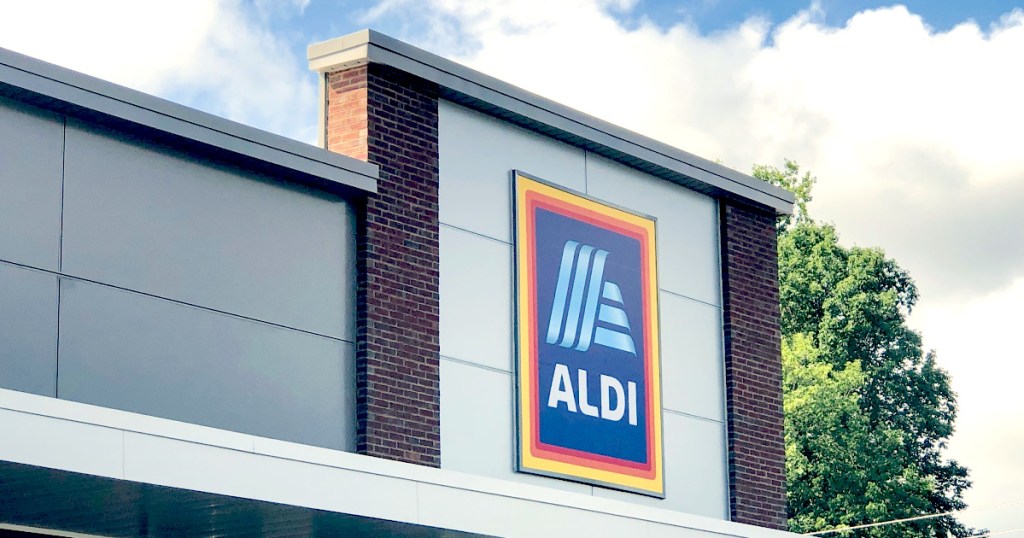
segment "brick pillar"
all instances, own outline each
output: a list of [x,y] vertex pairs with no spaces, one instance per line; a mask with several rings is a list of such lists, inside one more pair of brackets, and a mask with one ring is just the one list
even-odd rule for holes
[[438,189],[437,86],[385,66],[370,64],[326,74],[326,148],[379,165],[378,193],[369,197],[359,211],[358,258],[358,304],[356,353],[357,411],[357,451],[363,454],[436,467],[440,465],[439,400]]
[[730,500],[732,521],[786,530],[785,455],[783,430],[782,370],[777,256],[774,214],[734,205],[722,200],[721,205],[722,258]]

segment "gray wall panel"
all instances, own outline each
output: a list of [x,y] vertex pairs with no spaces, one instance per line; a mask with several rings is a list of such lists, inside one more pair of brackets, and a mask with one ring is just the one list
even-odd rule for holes
[[729,515],[725,436],[725,425],[670,413],[665,413],[663,417],[666,485],[666,498],[662,500],[601,488],[594,488],[594,496],[628,501],[720,519],[728,519]]
[[667,498],[663,500],[592,486],[593,494],[720,518],[727,518],[724,434],[723,365],[717,203],[713,198],[522,129],[442,100],[439,114],[441,253],[441,435],[443,468],[562,488],[569,482],[510,472],[514,434],[511,371],[513,344],[511,248],[494,241],[511,242],[511,216],[510,169],[519,169],[623,207],[657,217],[661,329]]
[[57,276],[47,273],[0,263],[0,387],[55,397],[57,358]]
[[354,448],[354,360],[350,344],[86,282],[66,280],[62,282],[60,365],[58,394],[61,398],[246,433],[349,451]]
[[657,218],[658,278],[660,288],[716,306],[721,306],[721,274],[719,264],[718,209],[716,201],[712,198],[597,156],[588,154],[587,167],[588,194],[596,197]]
[[60,226],[61,181],[63,142],[63,120],[55,115],[39,112],[0,98],[0,259],[54,271],[58,269]]
[[445,469],[532,484],[590,495],[594,488],[588,485],[534,475],[514,472],[515,458],[513,395],[512,375],[458,362],[441,357],[441,467]]
[[201,164],[174,153],[69,123],[67,137],[64,230],[64,272],[75,276],[351,341],[354,323],[354,218],[349,204],[339,198],[253,178],[232,169]]
[[663,291],[659,293],[660,311],[663,404],[664,408],[724,423],[726,419],[724,393],[724,364],[721,310],[715,307]]
[[458,229],[442,225],[440,229],[440,257],[452,261],[443,265],[440,274],[440,351],[443,355],[493,368],[511,372],[513,368],[513,336],[512,311],[513,291],[512,268],[512,249],[510,245]]
[[516,169],[581,192],[586,189],[584,151],[523,129],[517,128],[488,116],[442,100],[439,104],[439,118],[438,133],[440,150],[439,161],[439,217],[441,222],[506,242],[512,241],[511,185],[510,170]]

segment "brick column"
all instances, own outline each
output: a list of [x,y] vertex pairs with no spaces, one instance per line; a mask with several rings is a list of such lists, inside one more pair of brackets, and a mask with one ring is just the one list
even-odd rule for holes
[[370,196],[359,210],[358,257],[358,305],[356,354],[357,410],[357,452],[367,455],[437,467],[440,463],[439,402],[438,188],[437,87],[388,67],[372,64],[326,74],[326,148],[379,165],[378,195]]
[[720,205],[722,257],[729,476],[731,517],[733,521],[786,530],[785,465],[781,355],[781,344],[776,239],[773,214],[731,204],[723,199]]

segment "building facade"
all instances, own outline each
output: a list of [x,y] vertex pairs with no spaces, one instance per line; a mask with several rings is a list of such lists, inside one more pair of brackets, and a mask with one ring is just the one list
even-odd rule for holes
[[0,530],[111,535],[217,534],[459,536],[693,535],[767,536],[785,528],[784,458],[774,218],[791,210],[792,195],[743,174],[590,117],[381,34],[364,31],[309,47],[309,66],[321,76],[321,149],[298,143],[8,52],[0,58],[0,356]]

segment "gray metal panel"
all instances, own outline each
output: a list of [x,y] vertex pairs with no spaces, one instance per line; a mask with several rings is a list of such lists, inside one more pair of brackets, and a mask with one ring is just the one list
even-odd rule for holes
[[41,61],[4,49],[0,49],[0,95],[15,96],[20,100],[55,109],[88,119],[180,138],[182,142],[200,145],[231,158],[240,158],[256,165],[267,165],[311,177],[313,183],[333,184],[350,192],[376,192],[377,166],[208,114]]
[[62,154],[63,150],[63,119],[53,114],[47,113],[0,98],[0,260],[6,260],[54,271],[58,269],[60,231]]
[[586,190],[585,152],[572,146],[558,142],[526,130],[510,126],[491,117],[457,105],[441,102],[439,106],[439,140],[440,156],[439,217],[441,222],[510,243],[512,239],[512,196],[510,170],[518,169],[551,182],[582,192]]
[[57,314],[58,310],[57,277],[48,273],[24,268],[0,262],[0,387],[47,396],[55,396],[57,364]]
[[723,335],[721,310],[713,306],[662,291],[659,295],[660,313],[662,376],[662,402],[665,409],[679,412],[721,422],[725,422]]
[[60,398],[229,430],[343,450],[354,449],[354,358],[351,344],[225,315],[86,282],[63,279],[61,286],[61,333],[58,394]]
[[339,197],[244,175],[233,169],[199,164],[172,152],[141,142],[115,138],[113,134],[76,125],[69,120],[67,132],[63,266],[66,274],[350,341],[354,330],[355,226],[351,206]]
[[725,425],[670,413],[664,413],[663,420],[665,463],[666,496],[665,500],[602,488],[593,488],[595,496],[647,505],[724,520],[729,518],[726,450],[725,445]]
[[509,372],[513,370],[513,323],[512,246],[468,232],[442,225],[440,229],[440,244],[441,264],[439,293],[440,297],[440,351],[442,355]]
[[718,222],[719,218],[716,201],[712,198],[661,180],[601,157],[589,155],[587,161],[587,194],[657,218],[657,241],[658,279],[660,288],[714,305],[721,305],[721,281]]
[[441,465],[443,469],[497,478],[589,495],[594,488],[589,485],[529,474],[514,472],[515,458],[514,402],[512,374],[466,364],[443,357],[440,364],[441,400]]
[[307,56],[321,70],[328,68],[324,63],[340,51],[352,51],[345,59],[351,61],[365,48],[365,61],[388,65],[438,84],[446,98],[477,108],[622,162],[639,161],[632,164],[650,173],[657,172],[643,165],[647,163],[661,169],[657,174],[706,192],[720,193],[754,202],[784,213],[792,212],[793,194],[716,163],[598,119],[372,30],[363,31],[309,46]]

